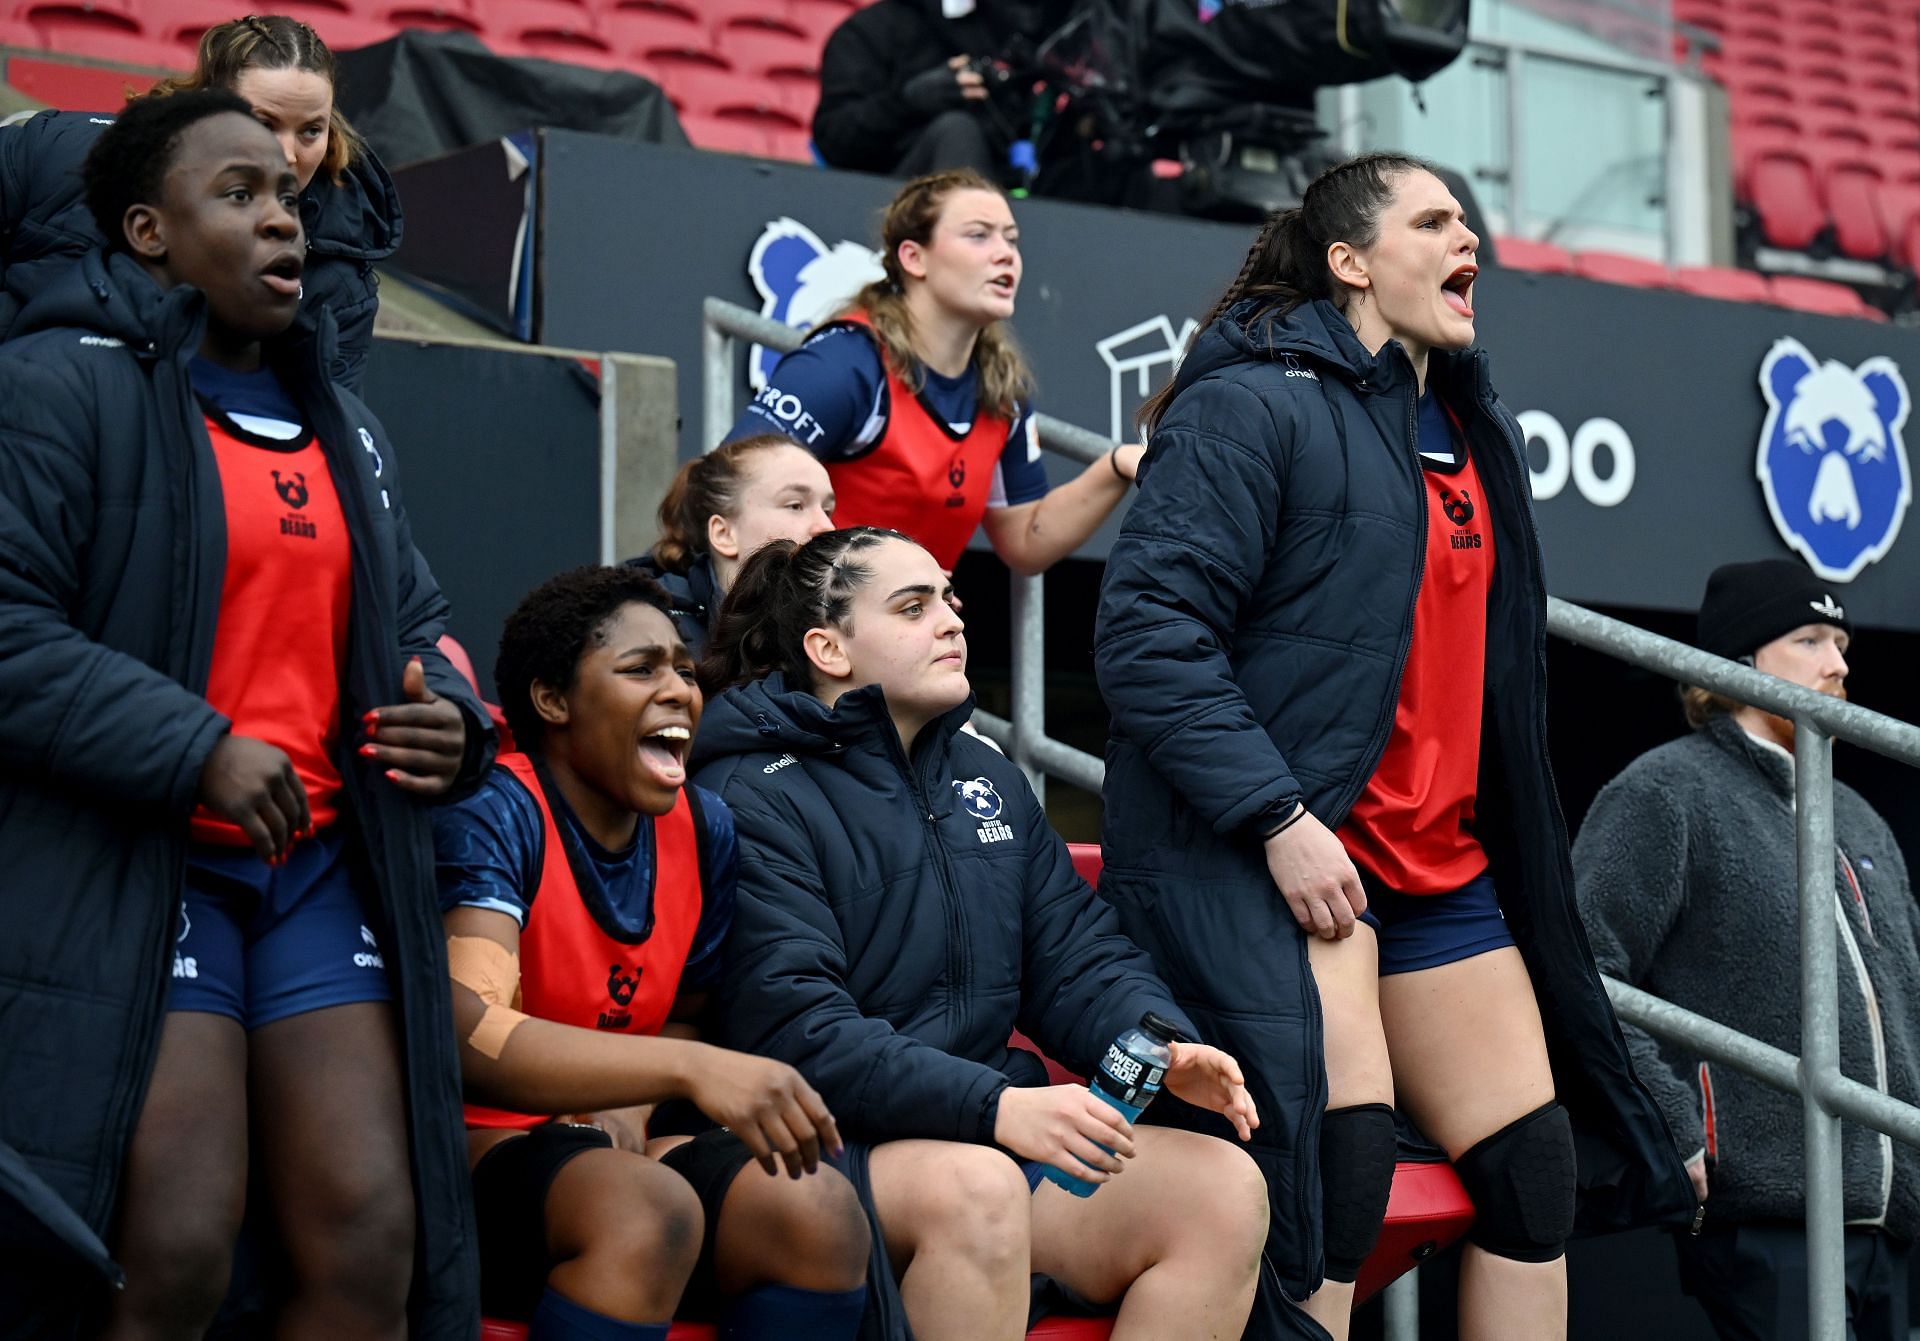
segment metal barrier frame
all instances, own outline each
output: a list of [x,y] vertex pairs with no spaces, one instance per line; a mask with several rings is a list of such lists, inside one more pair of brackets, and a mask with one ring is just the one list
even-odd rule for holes
[[[1802,1056],[1792,1055],[1614,979],[1603,979],[1619,1018],[1802,1099],[1804,1115],[1809,1331],[1810,1341],[1843,1341],[1845,1333],[1844,1223],[1840,1123],[1843,1118],[1920,1147],[1920,1110],[1840,1073],[1833,811],[1832,743],[1836,738],[1920,768],[1920,729],[1555,598],[1548,598],[1548,629],[1554,635],[1625,662],[1775,713],[1795,723],[1795,815],[1801,944]],[[1012,576],[1012,720],[977,711],[975,725],[1007,750],[1042,794],[1049,773],[1098,795],[1104,776],[1103,761],[1044,734],[1044,579]],[[738,339],[750,339],[785,352],[801,343],[803,332],[711,296],[704,303],[704,442],[716,446],[733,425]],[[1082,462],[1096,461],[1116,444],[1099,435],[1041,414],[1037,417],[1041,446]],[[1413,1341],[1418,1331],[1417,1288],[1411,1271],[1387,1287],[1389,1341]]]

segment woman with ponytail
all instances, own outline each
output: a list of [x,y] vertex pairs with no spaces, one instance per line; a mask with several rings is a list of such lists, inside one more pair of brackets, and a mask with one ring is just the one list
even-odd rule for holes
[[802,543],[832,528],[836,502],[831,481],[819,461],[782,434],[759,434],[729,442],[682,465],[658,508],[661,535],[647,555],[627,561],[655,579],[671,598],[673,624],[695,659],[703,655],[722,599],[748,556],[778,538]]
[[[238,94],[277,139],[297,182],[307,249],[302,277],[302,311],[326,310],[338,328],[337,346],[328,366],[331,378],[358,394],[378,308],[378,280],[372,268],[398,248],[403,225],[399,197],[387,171],[347,121],[335,102],[335,56],[310,25],[282,15],[252,15],[213,25],[202,35],[194,70],[156,85],[143,98],[161,98],[185,91],[217,88]],[[96,113],[47,111],[0,136],[0,341],[7,338],[25,304],[103,241],[92,223],[82,191],[79,167],[111,117]]]
[[[1375,1244],[1396,1159],[1395,1108],[1452,1160],[1478,1212],[1461,1264],[1461,1334],[1486,1341],[1565,1337],[1565,1243],[1571,1234],[1691,1218],[1694,1200],[1663,1122],[1631,1068],[1573,905],[1566,834],[1548,762],[1544,686],[1546,595],[1522,433],[1491,387],[1487,355],[1473,348],[1477,237],[1429,164],[1376,153],[1327,169],[1294,209],[1272,218],[1196,337],[1173,383],[1142,411],[1150,441],[1137,500],[1109,559],[1098,615],[1095,665],[1110,712],[1103,891],[1205,1031],[1247,1061],[1250,1085],[1268,1118],[1254,1144],[1277,1210],[1268,1253],[1287,1292],[1332,1336],[1345,1338],[1357,1268]],[[1213,1116],[1165,1104],[1155,1117],[1219,1131]]]
[[[896,531],[856,527],[765,547],[749,561],[728,595],[704,674],[727,689],[711,702],[695,740],[693,768],[734,813],[740,853],[736,908],[717,994],[728,1044],[787,1062],[811,1079],[849,1139],[843,1167],[876,1218],[867,1336],[935,1341],[1017,1341],[1029,1325],[1031,1272],[1044,1274],[1087,1302],[1119,1306],[1115,1338],[1239,1337],[1254,1295],[1267,1203],[1254,1165],[1229,1143],[1181,1131],[1136,1129],[1084,1085],[1050,1085],[1039,1057],[1008,1044],[1015,1026],[1068,1066],[1089,1075],[1115,1038],[1151,1011],[1198,1038],[1143,954],[1120,933],[1113,914],[1081,880],[1018,767],[960,729],[972,708],[963,626],[935,557]],[[1245,1141],[1259,1124],[1234,1060],[1213,1046],[1177,1041],[1165,1084]],[[1099,1189],[1087,1199],[1043,1180],[1050,1164]]]
[[1138,445],[1120,446],[1065,485],[1049,490],[1031,405],[1032,377],[1004,324],[1012,315],[1022,272],[1017,226],[1001,189],[969,169],[922,176],[903,186],[885,212],[881,230],[884,277],[866,286],[837,318],[817,328],[801,348],[785,356],[731,431],[730,439],[773,431],[796,441],[826,464],[839,500],[839,524],[889,526],[913,537],[950,573],[977,527],[983,525],[994,550],[1014,571],[1037,574],[1068,555],[1094,532],[1125,496],[1142,450]]

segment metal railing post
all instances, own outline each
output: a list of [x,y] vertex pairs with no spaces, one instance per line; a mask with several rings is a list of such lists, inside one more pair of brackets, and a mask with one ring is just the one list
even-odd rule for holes
[[703,434],[700,450],[706,452],[719,445],[732,425],[735,415],[732,391],[736,341],[714,318],[713,306],[718,300],[708,297],[706,317],[702,324]]
[[1419,1341],[1419,1300],[1418,1267],[1409,1270],[1388,1284],[1382,1293],[1383,1311],[1383,1341]]
[[1799,1077],[1803,1101],[1809,1332],[1810,1341],[1842,1341],[1845,1332],[1844,1202],[1840,1122],[1823,1097],[1824,1084],[1840,1078],[1831,739],[1814,724],[1800,719],[1795,728],[1796,829],[1800,909],[1802,1038]]
[[1042,805],[1046,799],[1047,771],[1036,759],[1036,743],[1045,738],[1045,681],[1044,574],[1030,576],[1014,573],[1010,580],[1012,626],[1011,633],[1011,757],[1022,768]]

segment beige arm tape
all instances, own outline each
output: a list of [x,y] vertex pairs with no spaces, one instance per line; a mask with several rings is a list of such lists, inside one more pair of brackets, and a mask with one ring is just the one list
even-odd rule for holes
[[470,990],[483,1002],[484,1011],[467,1040],[470,1046],[493,1061],[500,1059],[510,1035],[529,1018],[511,1006],[518,996],[520,975],[518,956],[487,937],[450,935],[447,939],[450,978]]

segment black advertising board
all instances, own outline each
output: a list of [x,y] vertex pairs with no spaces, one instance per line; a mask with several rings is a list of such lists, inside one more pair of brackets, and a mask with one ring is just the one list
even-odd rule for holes
[[[1920,331],[1558,277],[1488,269],[1477,288],[1478,327],[1504,398],[1526,425],[1551,591],[1576,602],[1691,610],[1712,567],[1728,560],[1799,554],[1834,584],[1834,595],[1860,624],[1920,630],[1920,529],[1903,526],[1912,491],[1905,432],[1908,375],[1920,375]],[[549,345],[665,354],[679,362],[684,452],[700,449],[700,303],[710,294],[780,317],[816,315],[868,268],[878,217],[894,187],[884,179],[548,131],[539,136],[537,335]],[[1025,268],[1015,329],[1038,374],[1042,409],[1105,433],[1125,433],[1140,399],[1170,374],[1189,325],[1239,267],[1250,229],[1029,199],[1017,203]],[[737,404],[751,394],[744,366],[736,383]],[[1110,534],[1102,532],[1083,553],[1098,558]]]

